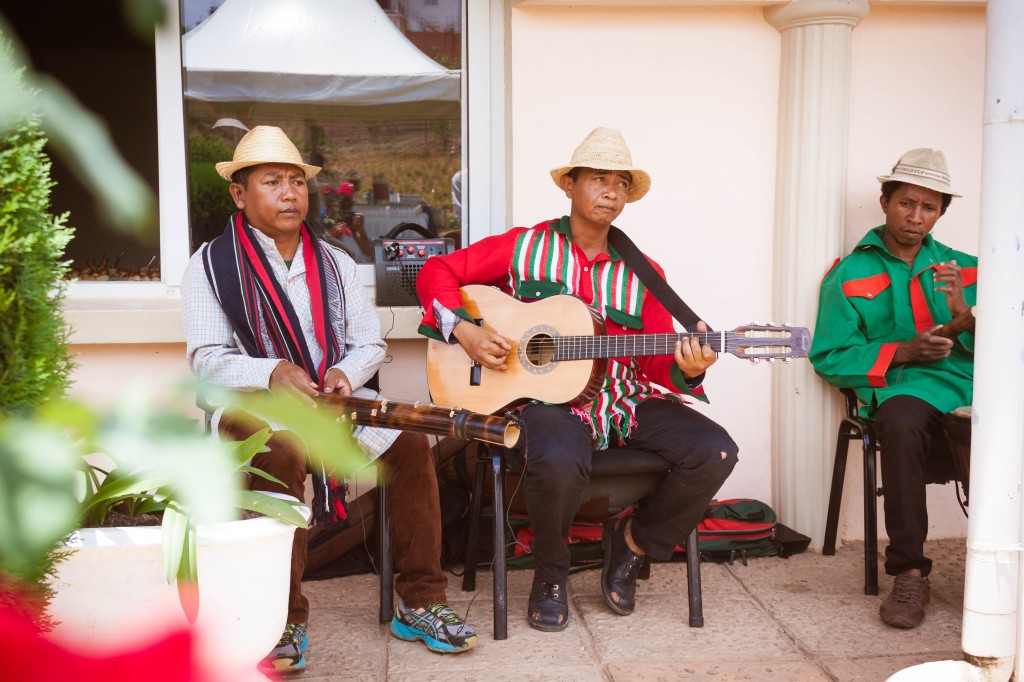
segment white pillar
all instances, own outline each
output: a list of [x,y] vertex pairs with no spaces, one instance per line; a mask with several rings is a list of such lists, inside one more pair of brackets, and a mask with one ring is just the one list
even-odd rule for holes
[[[765,8],[764,18],[783,35],[779,95],[773,293],[774,322],[813,327],[816,314],[819,283],[829,265],[842,253],[844,238],[852,29],[869,12],[868,0],[798,0]],[[838,392],[817,379],[809,362],[802,360],[774,369],[772,417],[773,501],[784,523],[812,537],[815,547],[822,544],[838,416]]]
[[986,60],[979,252],[978,314],[973,413],[971,486],[962,643],[967,657],[1011,661],[1017,651],[1016,676],[1021,679],[1022,671],[1018,573],[1020,556],[1022,460],[1024,453],[1024,191],[1024,5],[1017,0],[989,0],[987,8]]

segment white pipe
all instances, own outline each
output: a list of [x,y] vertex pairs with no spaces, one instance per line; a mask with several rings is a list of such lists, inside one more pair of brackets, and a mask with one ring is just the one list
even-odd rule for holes
[[991,679],[1008,680],[1020,647],[1019,624],[1024,611],[1020,608],[1021,478],[1024,449],[1024,191],[1024,5],[1017,0],[990,0],[987,8],[986,81],[984,106],[977,334],[972,445],[971,498],[966,569],[962,645],[966,659],[992,671]]
[[942,661],[909,668],[892,676],[889,680],[1008,680],[1016,666],[1016,679],[1022,679],[1022,621],[1020,553],[1022,520],[1021,490],[1024,453],[1024,190],[1024,4],[1018,0],[989,0],[987,7],[986,68],[979,257],[978,311],[973,412],[970,506],[968,530],[962,644],[967,662]]

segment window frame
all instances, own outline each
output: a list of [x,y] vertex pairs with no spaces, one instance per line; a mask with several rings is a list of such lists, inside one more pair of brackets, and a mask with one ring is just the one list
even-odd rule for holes
[[[154,32],[157,91],[158,210],[161,274],[160,282],[71,282],[64,305],[65,319],[72,325],[71,344],[180,342],[185,339],[181,319],[180,284],[189,259],[189,224],[180,14],[178,0],[165,0],[166,22]],[[509,223],[510,192],[508,168],[510,132],[509,127],[508,86],[510,4],[505,0],[463,0],[462,167],[467,169],[463,182],[463,240],[468,244],[506,230]],[[416,307],[378,308],[378,313],[393,331],[389,338],[416,338],[420,314]],[[358,265],[359,278],[373,296],[374,274],[373,264]]]

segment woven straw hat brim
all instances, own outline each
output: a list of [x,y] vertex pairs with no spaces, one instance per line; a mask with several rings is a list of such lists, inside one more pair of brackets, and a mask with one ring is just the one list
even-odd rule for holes
[[916,185],[955,197],[962,196],[952,191],[945,156],[940,150],[928,148],[916,148],[904,153],[888,176],[877,176],[877,180],[881,183],[893,181]]
[[569,164],[551,170],[551,178],[561,190],[563,177],[573,169],[581,167],[598,170],[627,171],[632,175],[632,182],[626,198],[627,204],[636,201],[643,197],[650,189],[651,179],[649,174],[633,165],[631,154],[620,132],[616,129],[600,127],[593,129],[574,151]]
[[262,164],[275,163],[294,165],[301,169],[308,180],[320,172],[321,167],[303,163],[299,151],[283,131],[279,128],[271,126],[258,126],[247,132],[235,149],[232,161],[218,162],[215,167],[219,175],[230,182],[232,174],[243,168]]
[[877,180],[881,183],[892,181],[896,181],[919,186],[958,198],[962,198],[962,195],[952,191],[949,185],[933,179],[905,173],[898,172],[894,172],[888,176],[877,176]]
[[557,186],[561,189],[561,178],[577,167],[583,167],[601,170],[628,171],[632,177],[632,182],[625,202],[631,203],[640,199],[649,191],[651,184],[651,176],[643,170],[622,165],[610,164],[606,162],[600,165],[578,164],[562,167],[551,170],[551,176]]

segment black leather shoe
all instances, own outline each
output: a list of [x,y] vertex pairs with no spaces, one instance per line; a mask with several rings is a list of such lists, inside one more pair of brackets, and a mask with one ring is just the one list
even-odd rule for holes
[[569,613],[567,603],[566,582],[543,583],[535,574],[528,604],[528,623],[532,628],[543,631],[552,632],[562,631],[567,627],[569,620]]
[[[636,578],[645,562],[645,558],[633,552],[629,547],[625,538],[626,519],[610,519],[604,523],[602,538],[603,557],[602,590],[606,603],[618,615],[630,615],[635,609]],[[617,600],[613,598],[613,594],[617,596]]]

